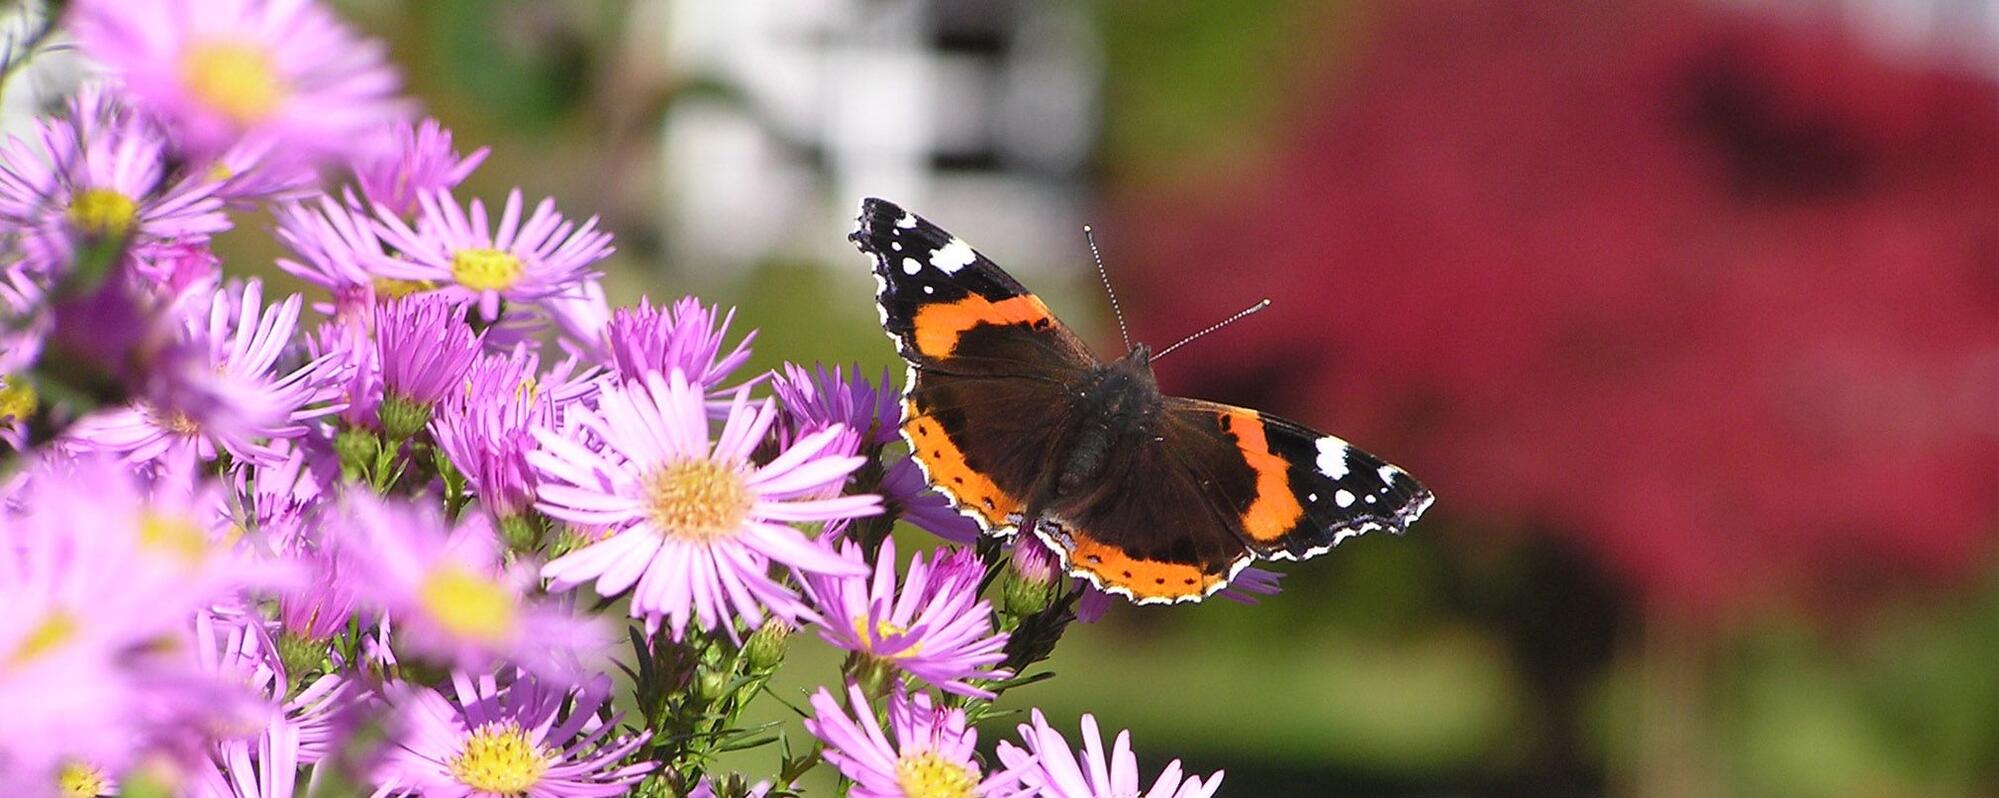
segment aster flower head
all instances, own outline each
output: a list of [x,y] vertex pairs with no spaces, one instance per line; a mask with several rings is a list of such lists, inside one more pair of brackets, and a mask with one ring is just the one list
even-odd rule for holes
[[532,577],[507,570],[494,529],[483,515],[472,514],[456,525],[448,525],[433,505],[396,502],[363,494],[348,496],[346,526],[341,532],[340,556],[359,596],[390,619],[402,641],[401,647],[456,667],[485,670],[503,658],[548,676],[568,676],[582,663],[596,659],[609,639],[592,623],[551,602],[532,601],[525,594]]
[[518,515],[532,507],[538,476],[527,460],[527,453],[536,447],[530,430],[555,424],[558,407],[595,391],[595,383],[574,381],[575,361],[566,361],[548,375],[539,373],[539,357],[523,345],[508,354],[482,354],[466,372],[462,389],[442,403],[432,421],[431,432],[441,450],[464,476],[485,510],[499,517]]
[[115,454],[137,463],[158,460],[213,460],[223,452],[243,461],[277,462],[285,456],[270,441],[305,435],[308,421],[340,411],[336,393],[328,384],[335,363],[321,357],[287,370],[279,364],[288,357],[302,299],[295,294],[272,307],[263,306],[261,282],[253,280],[239,288],[226,287],[213,293],[206,316],[189,318],[177,339],[160,357],[141,400],[129,406],[85,416],[66,433],[75,449]]
[[591,266],[611,254],[611,234],[596,229],[596,216],[579,226],[557,213],[553,199],[542,199],[523,220],[523,195],[518,188],[509,193],[496,228],[490,223],[485,204],[476,198],[462,209],[448,188],[418,195],[420,210],[414,228],[387,206],[376,207],[378,232],[402,257],[381,267],[393,278],[437,285],[437,291],[457,301],[476,303],[486,321],[499,320],[502,301],[529,304],[577,290],[597,276]]
[[65,116],[40,120],[35,141],[14,139],[0,149],[0,220],[26,233],[24,248],[32,265],[45,272],[71,257],[79,247],[94,241],[128,241],[137,244],[204,237],[230,228],[212,182],[181,178],[169,171],[170,147],[158,128],[133,113],[113,91],[92,84],[72,98]]
[[189,798],[293,798],[297,788],[297,776],[300,765],[306,763],[301,756],[301,732],[294,724],[282,719],[273,720],[255,739],[226,741],[219,745],[212,758],[196,764],[181,793]]
[[329,291],[334,302],[318,308],[342,317],[365,317],[378,299],[393,299],[426,290],[432,286],[393,278],[381,266],[391,260],[369,217],[323,195],[316,203],[292,202],[280,205],[274,211],[277,221],[276,235],[298,258],[280,257],[276,265],[292,275]]
[[[994,666],[1005,660],[1006,634],[994,632],[992,607],[978,595],[981,571],[955,562],[945,569],[946,555],[939,555],[934,568],[920,553],[912,557],[908,572],[898,590],[894,539],[885,538],[871,575],[862,577],[806,576],[806,590],[820,617],[820,634],[829,644],[867,656],[915,676],[945,691],[990,700],[995,694],[971,684],[972,679],[1003,679],[1011,674]],[[863,562],[860,547],[850,542],[843,544],[843,555],[857,563]]]
[[927,694],[897,691],[889,697],[889,738],[859,687],[850,683],[846,689],[853,715],[824,687],[810,699],[814,715],[804,721],[806,729],[827,745],[821,756],[855,784],[851,794],[860,798],[972,798],[976,796],[1005,794],[1006,774],[984,779],[976,755],[977,732],[968,727],[964,710],[936,705]]
[[665,374],[677,371],[703,390],[712,392],[749,358],[754,329],[724,353],[725,341],[735,310],[724,312],[715,306],[704,307],[697,298],[688,295],[670,305],[654,305],[644,297],[636,307],[615,309],[604,329],[605,363],[626,382],[642,381],[652,374]]
[[267,584],[269,574],[236,553],[203,522],[215,497],[210,488],[164,492],[155,497],[121,464],[93,458],[79,460],[48,459],[26,473],[12,493],[18,504],[0,516],[0,644],[0,697],[13,721],[36,733],[0,739],[0,781],[27,771],[53,780],[55,769],[66,761],[85,761],[114,772],[132,754],[130,742],[146,735],[159,707],[199,705],[215,682],[159,669],[164,658],[136,656],[147,651],[179,649],[188,622],[199,609],[227,599],[241,586]]
[[903,457],[892,461],[884,471],[880,486],[888,510],[902,520],[932,533],[950,542],[966,545],[976,542],[982,534],[979,525],[970,517],[959,511],[948,499],[931,487],[914,458]]
[[898,440],[902,414],[899,393],[894,389],[889,371],[884,368],[879,382],[870,382],[855,365],[848,373],[837,365],[829,372],[822,364],[810,369],[786,362],[781,377],[772,383],[772,389],[785,411],[787,431],[794,435],[816,430],[832,424],[840,424],[859,433],[861,450],[875,450]]
[[320,3],[309,0],[167,0],[134,4],[123,0],[79,0],[71,11],[70,24],[81,50],[120,79],[136,103],[174,129],[180,146],[197,158],[214,156],[247,139],[306,160],[347,155],[374,142],[368,132],[407,113],[406,103],[396,98],[400,78],[385,63],[382,43],[357,36]]
[[623,795],[658,764],[645,761],[623,766],[618,763],[644,743],[649,734],[619,735],[619,715],[599,719],[609,702],[609,678],[600,676],[573,688],[548,684],[519,673],[507,673],[507,680],[458,671],[452,674],[453,699],[429,688],[404,684],[390,687],[394,727],[390,747],[373,774],[379,796],[461,796],[491,798],[596,798]]
[[736,393],[719,436],[711,439],[703,394],[677,371],[631,385],[605,379],[594,410],[572,405],[563,432],[541,427],[534,432],[540,447],[527,458],[539,473],[538,508],[553,518],[606,529],[599,539],[544,566],[542,573],[555,591],[594,581],[596,591],[607,598],[631,590],[630,611],[655,631],[665,619],[678,640],[688,625],[736,634],[733,616],[754,627],[767,611],[791,621],[810,613],[794,593],[772,580],[767,571],[773,561],[807,574],[860,575],[866,568],[841,557],[789,524],[866,516],[880,512],[879,496],[822,497],[830,486],[840,486],[863,459],[825,453],[843,430],[832,428],[800,439],[760,466],[751,459],[777,417],[769,400],[750,405],[746,389]]
[[1149,789],[1142,787],[1128,731],[1120,731],[1107,758],[1094,716],[1082,715],[1083,749],[1072,752],[1062,734],[1050,727],[1039,710],[1032,711],[1032,723],[1017,727],[1025,748],[1001,741],[997,753],[1002,763],[1008,768],[1007,775],[1036,795],[1057,798],[1210,798],[1219,788],[1223,774],[1219,771],[1205,779],[1195,776],[1183,777],[1179,760],[1171,761]]
[[[428,422],[434,404],[462,389],[464,376],[480,352],[481,338],[464,320],[462,306],[434,293],[393,300],[376,306],[374,322],[376,355],[381,366],[385,400],[381,410],[385,429],[394,437],[408,437]],[[415,413],[416,419],[399,418]]]
[[407,218],[420,210],[419,197],[455,187],[474,171],[490,153],[484,146],[462,157],[454,148],[451,131],[434,118],[426,118],[416,125],[401,119],[380,133],[388,140],[386,145],[353,163],[353,169],[363,197],[371,205],[384,207]]

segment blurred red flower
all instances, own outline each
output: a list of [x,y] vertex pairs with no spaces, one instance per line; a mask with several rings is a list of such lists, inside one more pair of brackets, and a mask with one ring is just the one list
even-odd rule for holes
[[1660,607],[1696,614],[1765,598],[1860,595],[1907,578],[1946,579],[1989,563],[1999,522],[1999,90],[1989,78],[1875,50],[1829,23],[1755,17],[1709,5],[1413,2],[1386,6],[1354,59],[1313,92],[1266,173],[1190,197],[1130,193],[1120,205],[1139,263],[1158,269],[1134,291],[1145,329],[1180,329],[1232,310],[1216,294],[1277,297],[1266,316],[1162,362],[1165,383],[1192,393],[1252,402],[1337,430],[1425,478],[1459,519],[1561,528],[1586,542]]

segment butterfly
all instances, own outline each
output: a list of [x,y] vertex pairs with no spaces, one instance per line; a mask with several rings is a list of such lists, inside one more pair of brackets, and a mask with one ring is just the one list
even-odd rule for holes
[[1145,344],[1109,363],[1099,358],[1029,290],[963,240],[888,201],[864,199],[852,242],[873,258],[881,323],[907,364],[900,432],[930,484],[990,535],[1009,536],[1025,527],[1057,554],[1066,572],[1140,604],[1197,601],[1220,590],[1253,561],[1309,559],[1354,536],[1379,529],[1401,534],[1432,504],[1433,494],[1404,471],[1335,437],[1256,410],[1162,394]]

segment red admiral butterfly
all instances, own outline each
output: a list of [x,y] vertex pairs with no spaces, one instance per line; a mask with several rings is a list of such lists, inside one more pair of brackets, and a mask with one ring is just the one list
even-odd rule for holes
[[866,199],[852,241],[874,259],[882,324],[908,363],[901,433],[931,484],[990,534],[1006,536],[1025,525],[1060,556],[1067,572],[1141,604],[1198,600],[1221,589],[1244,567],[1256,559],[1301,560],[1323,553],[1347,538],[1374,530],[1405,531],[1433,501],[1433,495],[1405,472],[1332,436],[1250,409],[1161,394],[1150,365],[1151,351],[1141,344],[1119,360],[1103,363],[1033,294],[961,239],[887,201]]

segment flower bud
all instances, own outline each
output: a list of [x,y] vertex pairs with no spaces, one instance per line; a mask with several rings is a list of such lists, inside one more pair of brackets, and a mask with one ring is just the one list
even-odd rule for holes
[[714,703],[724,697],[729,691],[732,680],[728,672],[704,669],[697,676],[694,687],[696,696],[702,703]]
[[777,668],[782,662],[786,654],[788,639],[791,630],[787,624],[780,620],[772,619],[766,622],[749,637],[744,646],[744,657],[752,671],[768,671]]
[[360,428],[348,428],[340,432],[335,438],[334,447],[339,459],[343,472],[351,478],[368,473],[381,449],[381,442],[372,431]]
[[398,442],[407,440],[423,430],[430,420],[433,411],[429,405],[392,394],[383,399],[378,412],[385,433],[389,440]]
[[1003,613],[1018,617],[1038,613],[1050,606],[1058,592],[1058,584],[1055,559],[1045,546],[1030,538],[1016,542],[1005,573],[1000,581],[1000,608]]
[[542,538],[540,526],[531,515],[506,515],[499,520],[499,527],[501,538],[509,550],[518,553],[528,553],[537,550]]

